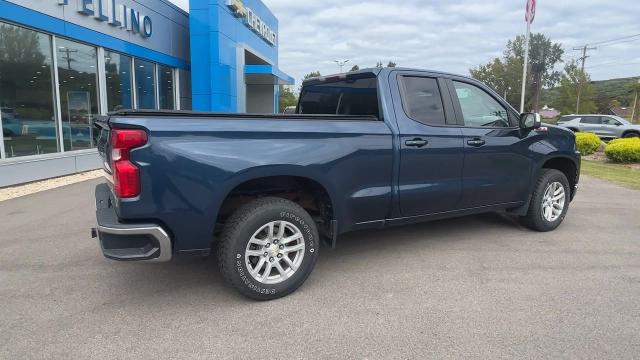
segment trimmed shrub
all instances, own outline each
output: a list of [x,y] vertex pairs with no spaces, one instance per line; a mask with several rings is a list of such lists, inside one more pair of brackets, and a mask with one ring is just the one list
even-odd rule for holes
[[582,132],[577,132],[576,135],[576,145],[579,152],[583,155],[590,155],[594,153],[601,145],[601,141],[599,137],[594,133]]
[[614,162],[620,162],[624,163],[635,162],[640,162],[640,138],[624,138],[620,139],[616,139],[608,143],[605,149],[605,154],[607,158]]

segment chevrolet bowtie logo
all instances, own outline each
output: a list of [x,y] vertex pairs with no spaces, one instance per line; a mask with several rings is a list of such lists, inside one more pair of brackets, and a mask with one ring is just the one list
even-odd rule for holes
[[242,18],[247,16],[247,9],[244,4],[242,0],[227,0],[227,6],[233,11],[235,16],[239,18]]

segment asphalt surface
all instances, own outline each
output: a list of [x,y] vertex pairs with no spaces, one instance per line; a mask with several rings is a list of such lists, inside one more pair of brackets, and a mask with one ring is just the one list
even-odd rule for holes
[[496,358],[638,358],[640,354],[640,191],[629,190],[586,177],[563,225],[553,233],[540,234],[524,229],[509,218],[494,213],[385,230],[360,232],[341,237],[336,251],[323,248],[314,273],[297,292],[284,299],[259,304],[243,298],[223,283],[214,258],[186,259],[164,264],[118,263],[104,259],[95,240],[90,239],[89,229],[94,223],[93,186],[100,181],[90,181],[0,203],[0,359],[179,358],[295,359]]

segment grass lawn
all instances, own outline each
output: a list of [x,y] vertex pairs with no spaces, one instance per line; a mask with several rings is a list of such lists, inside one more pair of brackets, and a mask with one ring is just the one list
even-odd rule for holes
[[640,189],[640,169],[632,168],[622,165],[605,163],[597,161],[583,160],[581,167],[581,174],[587,175],[610,181],[630,188]]

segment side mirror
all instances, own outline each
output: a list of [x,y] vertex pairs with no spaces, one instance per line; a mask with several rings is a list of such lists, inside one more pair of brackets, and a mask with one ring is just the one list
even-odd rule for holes
[[520,117],[520,120],[519,125],[521,129],[536,129],[540,128],[542,124],[542,120],[540,114],[536,113],[522,113]]

